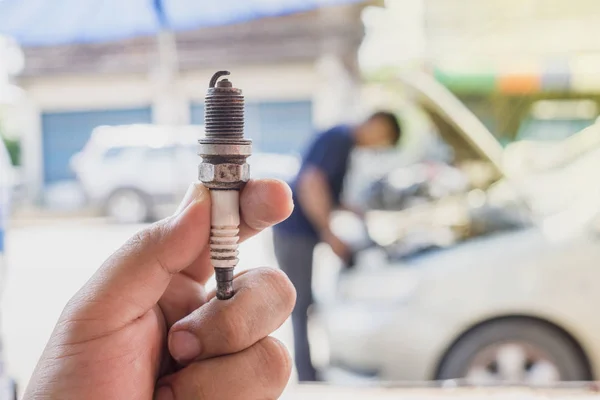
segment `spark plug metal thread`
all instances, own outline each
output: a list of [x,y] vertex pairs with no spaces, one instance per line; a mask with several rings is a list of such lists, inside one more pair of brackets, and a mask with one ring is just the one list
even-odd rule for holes
[[205,137],[199,140],[202,162],[199,167],[199,179],[210,189],[212,202],[210,246],[211,262],[215,270],[217,289],[216,298],[224,300],[233,297],[233,271],[238,262],[238,249],[240,216],[239,215],[239,191],[249,179],[249,166],[246,162],[247,157],[251,155],[251,141],[243,138],[244,130],[244,98],[240,89],[235,88],[228,79],[217,80],[225,75],[229,75],[229,71],[218,71],[211,78],[205,100]]

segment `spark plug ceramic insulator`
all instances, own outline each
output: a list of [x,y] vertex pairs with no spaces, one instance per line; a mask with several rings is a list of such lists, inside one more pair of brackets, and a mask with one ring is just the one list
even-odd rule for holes
[[205,100],[205,137],[199,140],[202,161],[199,167],[199,179],[210,189],[212,201],[210,247],[211,261],[215,271],[217,287],[216,298],[223,300],[231,298],[234,294],[233,285],[234,269],[238,262],[238,248],[240,216],[239,209],[239,191],[249,179],[249,166],[245,160],[251,155],[251,141],[244,138],[244,98],[240,89],[234,88],[231,82],[226,79],[219,80],[222,76],[231,74],[227,71],[219,71],[211,78]]

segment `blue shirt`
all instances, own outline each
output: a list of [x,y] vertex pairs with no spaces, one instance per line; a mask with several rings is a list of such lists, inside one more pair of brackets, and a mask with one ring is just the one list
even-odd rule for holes
[[318,135],[316,139],[312,142],[302,159],[302,164],[298,175],[290,185],[292,190],[295,207],[290,217],[285,221],[275,226],[275,230],[300,235],[305,235],[313,237],[319,237],[298,201],[298,178],[308,166],[317,168],[325,175],[335,206],[339,205],[344,180],[347,170],[349,157],[354,145],[351,126],[341,125],[332,128]]

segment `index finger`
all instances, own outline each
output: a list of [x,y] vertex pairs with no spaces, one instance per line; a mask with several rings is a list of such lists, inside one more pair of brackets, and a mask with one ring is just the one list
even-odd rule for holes
[[[288,218],[294,208],[291,189],[285,182],[275,179],[250,180],[240,194],[240,211],[241,221],[239,235],[240,243],[259,233],[265,229],[278,223]],[[214,272],[210,262],[210,250],[207,246],[195,261],[182,272],[200,284],[205,284]]]
[[241,193],[240,202],[241,223],[239,235],[241,242],[259,233],[263,230],[288,218],[292,212],[294,207],[291,190],[285,182],[275,179],[250,180]]

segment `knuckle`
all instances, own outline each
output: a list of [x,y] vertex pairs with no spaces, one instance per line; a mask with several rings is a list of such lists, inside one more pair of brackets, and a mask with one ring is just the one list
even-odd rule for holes
[[139,231],[135,233],[132,237],[127,243],[125,247],[127,247],[130,249],[154,247],[162,242],[165,231],[165,221],[159,221],[146,228]]
[[147,228],[142,230],[135,233],[132,237],[127,244],[127,247],[132,248],[144,247],[146,246],[156,244],[157,240],[155,232],[151,228]]
[[133,255],[141,256],[145,258],[152,257],[157,264],[167,273],[172,274],[169,265],[165,264],[160,256],[164,248],[164,244],[168,235],[169,224],[172,219],[167,219],[154,223],[149,227],[137,232],[115,253],[116,259]]
[[242,349],[246,346],[248,339],[248,325],[245,316],[235,312],[233,313],[222,313],[222,319],[220,324],[219,332],[223,342],[228,351],[238,351]]
[[137,232],[125,242],[125,244],[116,251],[105,263],[119,262],[117,261],[132,254],[141,254],[145,249],[154,247],[154,245],[157,241],[154,233],[148,228],[147,228]]
[[281,270],[265,267],[257,270],[260,275],[261,280],[264,281],[266,286],[274,295],[273,301],[278,303],[287,311],[291,312],[296,302],[296,291],[293,285],[285,273]]

